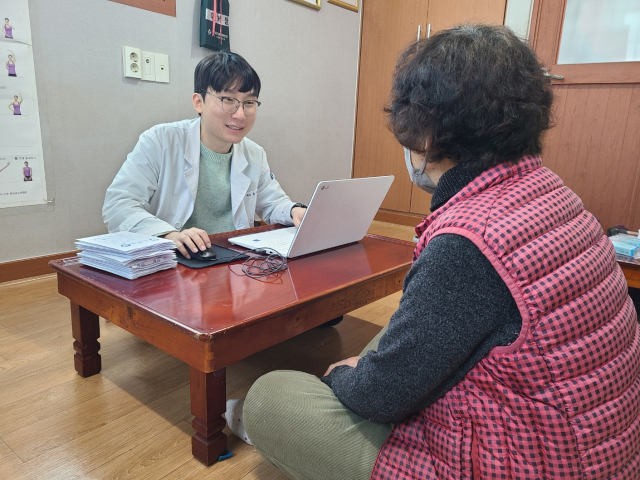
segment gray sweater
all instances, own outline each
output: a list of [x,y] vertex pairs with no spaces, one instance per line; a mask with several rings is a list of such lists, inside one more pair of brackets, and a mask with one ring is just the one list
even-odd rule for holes
[[[360,360],[356,368],[341,365],[321,380],[332,389],[339,400],[355,413],[371,421],[398,423],[410,414],[421,410],[438,400],[468,373],[493,347],[511,344],[518,336],[522,322],[517,306],[506,285],[490,262],[470,240],[454,234],[436,236],[428,245],[407,274],[399,307],[390,320],[388,331],[381,337],[377,352],[370,352]],[[444,174],[434,197],[433,211],[468,183],[469,174],[455,168]],[[451,187],[443,196],[442,187]]]

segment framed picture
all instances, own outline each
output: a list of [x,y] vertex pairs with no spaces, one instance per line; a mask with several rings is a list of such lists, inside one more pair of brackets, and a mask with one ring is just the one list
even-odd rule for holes
[[359,8],[359,0],[328,0],[328,2],[342,7],[353,11],[358,12]]
[[171,16],[176,17],[176,0],[111,0],[111,1],[147,10]]
[[320,10],[321,6],[321,0],[289,0],[296,3],[304,5],[317,10]]

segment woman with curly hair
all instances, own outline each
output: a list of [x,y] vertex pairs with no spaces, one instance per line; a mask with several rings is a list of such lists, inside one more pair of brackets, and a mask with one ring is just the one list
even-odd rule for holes
[[360,355],[331,365],[322,379],[300,372],[276,371],[259,378],[249,391],[243,408],[245,432],[261,455],[294,479],[557,479],[636,478],[640,462],[640,330],[623,275],[616,262],[614,249],[596,220],[557,175],[541,165],[542,135],[550,127],[551,82],[530,48],[505,27],[480,25],[455,27],[413,44],[399,58],[387,111],[389,127],[404,148],[408,172],[416,185],[433,193],[431,212],[416,229],[419,236],[412,267],[406,276],[400,305],[388,324]]

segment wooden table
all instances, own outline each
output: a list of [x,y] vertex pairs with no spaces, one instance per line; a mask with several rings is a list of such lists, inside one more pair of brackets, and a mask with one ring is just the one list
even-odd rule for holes
[[617,261],[620,266],[627,281],[628,287],[635,288],[640,288],[640,261],[629,257],[617,254],[616,257]]
[[[78,257],[53,261],[49,264],[57,271],[59,293],[70,298],[75,370],[84,378],[101,371],[99,315],[190,365],[190,392],[193,423],[192,451],[194,456],[207,465],[214,463],[227,449],[226,435],[222,433],[225,423],[226,386],[225,367],[264,349],[400,290],[404,277],[410,266],[414,243],[368,235],[360,242],[291,260],[287,271],[259,280],[250,279],[241,272],[241,262],[196,270],[181,266],[132,281],[79,264]],[[211,235],[212,243],[231,248],[226,239],[248,231]],[[270,230],[278,227],[264,226],[250,231]]]

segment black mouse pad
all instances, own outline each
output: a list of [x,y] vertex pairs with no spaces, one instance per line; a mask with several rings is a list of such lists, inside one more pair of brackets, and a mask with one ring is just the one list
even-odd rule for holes
[[178,251],[176,251],[177,258],[177,262],[182,265],[192,269],[199,269],[232,262],[233,261],[243,261],[249,257],[249,256],[227,248],[212,244],[210,249],[216,253],[216,259],[209,261],[204,261],[186,258]]

